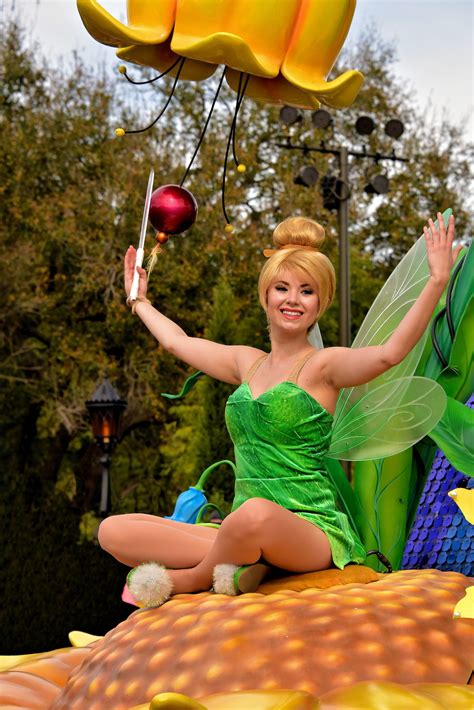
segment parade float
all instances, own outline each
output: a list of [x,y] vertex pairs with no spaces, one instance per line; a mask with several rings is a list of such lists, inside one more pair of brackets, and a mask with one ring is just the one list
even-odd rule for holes
[[[460,254],[444,297],[425,339],[384,381],[342,392],[334,422],[341,428],[327,463],[342,507],[359,533],[366,549],[381,550],[395,571],[389,571],[374,558],[366,558],[368,564],[268,579],[253,593],[232,597],[208,592],[176,595],[159,608],[139,609],[102,638],[72,631],[70,649],[1,659],[0,708],[155,710],[164,708],[178,710],[289,709],[471,708],[474,700],[471,682],[474,652],[471,573],[474,564],[473,437],[474,252],[472,246]],[[120,24],[93,0],[77,1],[86,28],[98,41],[117,47],[120,58],[149,66],[181,79],[200,80],[210,77],[219,64],[225,64],[223,76],[237,93],[236,115],[242,96],[314,109],[321,102],[338,109],[354,101],[363,77],[354,70],[330,82],[325,80],[349,29],[355,1],[343,0],[337,4],[289,0],[278,17],[271,13],[274,2],[263,0],[248,20],[243,2],[227,2],[183,0],[128,1],[129,25]],[[368,315],[353,345],[382,342],[394,325],[386,315],[387,303],[399,319],[419,293],[428,275],[419,240],[392,275]],[[413,417],[423,422],[423,396],[439,402],[439,413],[421,436],[406,435]],[[355,460],[353,486],[348,482],[338,459]],[[358,444],[370,442],[370,456],[364,459]],[[390,409],[384,409],[390,391]]]

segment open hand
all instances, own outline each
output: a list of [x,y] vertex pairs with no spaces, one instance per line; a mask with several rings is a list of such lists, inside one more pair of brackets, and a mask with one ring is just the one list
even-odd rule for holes
[[425,239],[429,266],[431,277],[441,283],[447,283],[449,279],[451,270],[463,245],[458,246],[453,249],[453,241],[455,237],[455,227],[453,214],[449,218],[448,227],[446,231],[442,214],[438,212],[437,216],[438,224],[437,228],[432,219],[428,219],[428,226],[424,226],[423,230]]
[[[130,293],[135,269],[136,257],[136,250],[133,246],[129,246],[124,259],[124,285],[126,294],[128,299]],[[147,272],[141,267],[137,267],[139,275],[138,297],[145,298],[147,290]]]

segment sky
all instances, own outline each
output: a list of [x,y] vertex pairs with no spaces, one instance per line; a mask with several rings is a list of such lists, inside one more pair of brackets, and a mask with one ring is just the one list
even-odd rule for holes
[[[356,41],[358,34],[370,23],[374,23],[385,40],[394,40],[398,53],[397,74],[409,86],[422,109],[431,101],[440,113],[445,110],[452,121],[458,124],[466,120],[466,134],[474,139],[474,0],[358,0],[353,22],[346,41],[346,47]],[[28,35],[39,42],[43,51],[52,58],[65,62],[75,49],[83,56],[86,63],[102,63],[113,68],[119,65],[113,49],[99,44],[88,35],[79,18],[75,0],[0,0],[0,19],[5,20],[13,14],[19,15]],[[98,0],[109,12],[124,22],[126,17],[126,0]],[[247,0],[254,3],[260,0]]]

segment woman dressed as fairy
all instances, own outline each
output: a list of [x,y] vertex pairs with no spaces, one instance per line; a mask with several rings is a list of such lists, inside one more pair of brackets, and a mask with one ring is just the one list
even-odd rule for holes
[[[447,230],[439,213],[437,226],[431,219],[423,229],[430,275],[422,291],[384,344],[357,348],[334,347],[314,349],[307,336],[331,304],[335,289],[334,266],[320,250],[325,230],[313,220],[300,217],[288,218],[276,227],[273,236],[275,249],[264,253],[268,258],[259,275],[259,300],[267,316],[271,347],[269,354],[248,346],[228,346],[187,335],[178,325],[156,310],[146,298],[147,280],[145,271],[141,268],[138,296],[131,309],[168,352],[212,377],[238,386],[227,402],[226,421],[234,445],[237,470],[233,509],[218,528],[182,523],[146,514],[117,515],[104,520],[99,529],[99,544],[125,565],[138,569],[129,575],[128,586],[133,596],[146,606],[161,604],[171,594],[195,592],[211,589],[228,594],[254,590],[261,580],[264,563],[296,574],[363,562],[367,553],[345,514],[337,508],[335,491],[324,460],[330,446],[336,402],[341,389],[367,384],[401,362],[422,337],[445,288],[460,247],[453,249],[454,219],[450,217]],[[135,267],[135,250],[130,246],[125,257],[125,289],[128,297]]]

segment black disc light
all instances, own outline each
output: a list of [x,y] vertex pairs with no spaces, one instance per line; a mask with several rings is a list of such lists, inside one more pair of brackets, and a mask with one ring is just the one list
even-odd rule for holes
[[327,129],[331,125],[333,120],[331,115],[327,111],[323,109],[319,109],[312,113],[312,122],[314,127],[320,129]]
[[288,126],[293,125],[302,121],[303,117],[301,111],[291,106],[283,106],[280,111],[279,117],[281,122]]
[[385,125],[385,133],[390,137],[396,140],[401,137],[404,131],[404,124],[400,120],[396,119],[390,119]]
[[379,194],[379,195],[388,193],[389,189],[389,180],[386,175],[381,174],[377,174],[370,178],[368,183],[363,190],[368,194]]
[[366,136],[370,135],[375,129],[375,124],[372,118],[368,116],[362,116],[357,119],[355,126],[356,131],[359,135]]
[[307,165],[309,166],[303,166],[293,180],[294,184],[303,186],[308,187],[314,187],[318,181],[319,175],[317,169],[313,166]]

